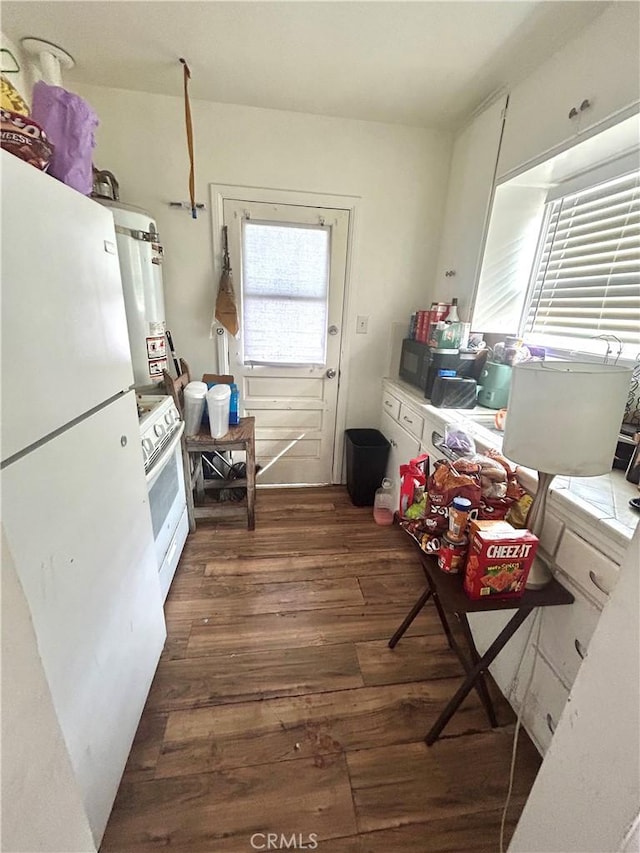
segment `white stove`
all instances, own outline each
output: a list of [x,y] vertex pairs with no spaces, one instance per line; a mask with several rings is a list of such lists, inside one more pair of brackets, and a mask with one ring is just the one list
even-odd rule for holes
[[137,394],[137,403],[145,472],[149,472],[157,459],[171,442],[174,435],[181,427],[181,417],[175,404],[170,396],[154,394]]
[[180,441],[185,426],[171,397],[141,392],[137,394],[137,399],[142,449],[161,589],[164,600],[172,581],[188,532],[188,524],[182,452]]

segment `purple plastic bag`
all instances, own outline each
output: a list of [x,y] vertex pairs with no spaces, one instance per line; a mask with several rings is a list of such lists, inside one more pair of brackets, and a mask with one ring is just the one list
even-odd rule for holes
[[33,88],[32,106],[31,115],[42,126],[55,148],[48,171],[51,175],[87,196],[91,193],[93,181],[92,168],[92,151],[95,146],[94,130],[99,124],[97,115],[93,109],[83,98],[62,88],[38,81]]

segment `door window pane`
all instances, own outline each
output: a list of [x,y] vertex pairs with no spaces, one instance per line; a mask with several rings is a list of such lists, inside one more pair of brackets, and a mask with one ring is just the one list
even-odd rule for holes
[[329,263],[329,228],[324,226],[275,224],[245,220],[243,224],[242,257],[243,323],[243,363],[287,365],[325,365],[328,303]]

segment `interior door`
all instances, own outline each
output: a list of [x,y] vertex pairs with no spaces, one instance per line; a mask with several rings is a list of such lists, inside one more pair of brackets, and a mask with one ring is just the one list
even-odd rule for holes
[[285,204],[260,203],[225,199],[223,206],[224,224],[228,227],[229,247],[240,317],[240,332],[229,344],[229,365],[239,387],[244,414],[256,417],[256,458],[260,467],[259,484],[325,484],[333,481],[336,414],[339,384],[343,310],[350,211]]

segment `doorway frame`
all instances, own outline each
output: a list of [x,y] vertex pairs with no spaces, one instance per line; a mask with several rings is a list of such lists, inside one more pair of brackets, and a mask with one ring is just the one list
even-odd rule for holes
[[[357,252],[357,238],[358,214],[361,197],[355,196],[222,183],[209,183],[211,210],[211,226],[214,284],[214,311],[216,288],[222,272],[222,251],[221,236],[224,219],[223,210],[224,200],[295,205],[307,207],[347,210],[349,214],[349,219],[342,314],[342,336],[340,354],[340,369],[336,408],[335,429],[331,475],[332,484],[343,483],[344,437],[347,420],[348,392],[350,373],[351,328],[355,329],[355,310],[352,280],[354,262]],[[218,370],[222,373],[229,373],[229,348],[228,333],[213,319],[211,337],[215,337],[218,360]]]

